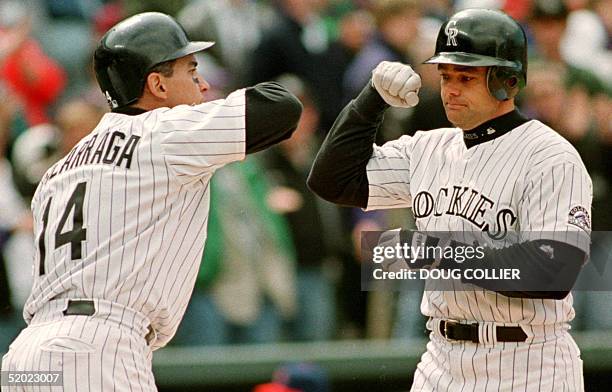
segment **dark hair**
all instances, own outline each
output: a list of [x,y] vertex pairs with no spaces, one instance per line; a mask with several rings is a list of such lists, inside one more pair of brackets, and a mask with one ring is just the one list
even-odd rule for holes
[[[174,67],[176,60],[170,60],[155,65],[146,73],[145,80],[152,72],[159,73],[165,77],[170,77],[173,75]],[[111,109],[112,111],[117,113],[132,114],[138,114],[141,112],[136,112],[132,109],[137,105],[137,101],[127,106],[118,108]],[[146,82],[142,85],[142,90],[139,96],[142,96],[145,86]]]
[[170,60],[157,64],[151,68],[147,74],[147,75],[154,72],[162,74],[165,77],[171,77],[173,73],[174,67],[176,60]]

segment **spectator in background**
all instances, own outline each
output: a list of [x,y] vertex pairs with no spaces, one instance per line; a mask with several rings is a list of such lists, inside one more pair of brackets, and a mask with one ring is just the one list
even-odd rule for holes
[[89,20],[90,18],[102,4],[106,0],[43,0],[39,2],[46,9],[46,13],[52,18],[64,19],[66,21],[71,21],[72,19]]
[[606,0],[592,0],[592,8],[577,9],[571,12],[567,20],[567,28],[561,43],[560,51],[564,59],[571,65],[588,70],[599,77],[608,87],[612,90],[612,1]]
[[41,178],[48,168],[60,158],[58,151],[61,134],[56,124],[44,123],[26,129],[25,131],[18,136],[13,144],[13,156],[12,160],[13,180],[18,191],[25,200],[30,201]]
[[22,102],[27,122],[31,125],[34,125],[49,121],[47,110],[61,94],[66,82],[66,76],[62,68],[53,60],[44,53],[37,41],[31,37],[31,26],[27,7],[21,2],[10,0],[0,3],[0,77]]
[[124,8],[122,0],[110,0],[98,8],[94,13],[92,17],[92,30],[93,42],[98,42],[107,31],[120,21],[126,18],[126,12]]
[[[339,16],[335,22],[335,28],[337,32],[336,38],[330,45],[326,54],[326,60],[325,71],[328,76],[327,85],[328,87],[317,93],[326,95],[323,101],[327,104],[327,113],[334,113],[337,115],[348,102],[348,96],[343,95],[343,79],[345,71],[357,55],[369,41],[375,29],[374,20],[370,13],[362,9],[351,9]],[[320,126],[319,133],[322,137],[329,127]]]
[[29,128],[16,139],[14,145],[13,164],[14,180],[21,194],[26,200],[30,200],[42,176],[47,169],[60,158],[68,153],[78,141],[94,129],[104,113],[100,107],[79,98],[74,98],[60,105],[54,117],[54,121]]
[[73,99],[66,102],[59,107],[55,116],[55,122],[59,128],[61,133],[59,147],[61,156],[68,154],[73,147],[86,135],[90,133],[98,124],[104,113],[99,107],[86,101],[79,99]]
[[329,81],[335,76],[333,73],[334,67],[328,65],[328,49],[332,40],[322,15],[326,9],[328,0],[279,0],[275,2],[278,7],[278,14],[270,28],[263,33],[260,43],[256,48],[250,61],[249,84],[274,79],[284,74],[295,74],[307,83],[309,88],[313,93],[313,99],[321,115],[321,124],[326,129],[334,122],[337,112],[333,104],[329,104],[329,93],[334,91]]
[[274,10],[264,3],[248,0],[197,0],[189,3],[178,13],[178,20],[192,39],[204,41],[213,41],[217,43],[210,50],[221,66],[225,68],[232,78],[228,87],[231,90],[245,86],[248,79],[248,73],[253,51],[259,43],[263,30],[269,27],[274,19]]
[[376,25],[376,31],[370,40],[359,53],[347,69],[344,77],[345,95],[352,97],[361,90],[364,84],[370,79],[372,71],[378,63],[384,60],[389,61],[398,61],[410,64],[415,62],[410,48],[417,41],[421,12],[418,0],[374,0],[372,10]]
[[251,69],[251,78],[257,81],[265,79],[269,80],[286,73],[293,73],[311,83],[317,80],[317,73],[323,68],[322,55],[328,47],[330,40],[321,14],[327,5],[325,0],[278,0],[278,17],[269,30],[265,32],[260,43],[255,51]]
[[563,0],[534,0],[532,4],[531,11],[528,20],[528,26],[532,34],[533,44],[530,48],[530,56],[534,56],[556,62],[564,62],[561,52],[560,43],[566,29],[568,12]]
[[[416,60],[413,51],[419,38],[419,28],[422,15],[419,0],[373,0],[372,11],[376,24],[376,30],[372,37],[348,66],[343,78],[343,96],[348,97],[355,97],[370,78],[372,71],[378,63],[384,60],[389,61],[397,61],[409,64],[415,64]],[[395,138],[399,136],[392,133],[399,129],[404,130],[403,126],[411,112],[404,110],[391,110],[386,113],[384,121],[378,134],[379,142]]]
[[[8,143],[11,123],[18,105],[7,91],[0,91],[0,144],[0,188],[2,192],[0,199],[0,337],[0,352],[7,352],[9,343],[25,325],[20,316],[20,311],[22,303],[16,292],[15,282],[11,275],[6,252],[6,247],[12,236],[22,233],[30,233],[32,229],[32,218],[26,205],[15,188],[12,179],[11,166],[5,155]],[[23,271],[23,259],[19,259],[19,268]],[[26,268],[28,274],[31,272]]]
[[522,23],[526,20],[531,10],[531,0],[506,0],[502,10],[508,14],[514,19]]
[[285,215],[296,252],[297,269],[296,273],[298,305],[296,315],[291,325],[289,337],[293,340],[326,340],[334,337],[336,324],[336,303],[335,281],[332,272],[339,269],[339,249],[343,244],[340,216],[337,207],[318,198],[306,187],[306,180],[319,145],[316,135],[319,124],[319,113],[302,81],[293,75],[285,75],[277,80],[299,98],[304,107],[298,126],[292,137],[265,153],[265,172],[273,185],[268,196],[268,204],[275,212]]
[[563,55],[562,48],[562,42],[563,38],[566,34],[567,20],[569,12],[563,0],[534,0],[530,16],[528,19],[528,25],[532,34],[533,44],[530,48],[530,60],[542,60],[562,64],[566,69],[564,72],[567,86],[571,89],[576,88],[584,89],[590,96],[606,91],[605,83],[589,70],[585,68],[579,68],[569,63]]
[[69,97],[79,96],[88,83],[88,63],[92,38],[91,22],[95,14],[102,5],[102,0],[38,0],[37,2],[40,6],[39,12],[42,11],[38,23],[34,32],[47,54],[60,64],[69,76],[63,95]]

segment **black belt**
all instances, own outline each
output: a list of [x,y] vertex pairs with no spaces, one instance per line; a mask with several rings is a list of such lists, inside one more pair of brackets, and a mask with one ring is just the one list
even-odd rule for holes
[[[62,313],[66,316],[80,315],[83,316],[91,316],[95,314],[96,310],[94,301],[90,300],[68,300],[68,304],[66,308]],[[149,343],[155,335],[155,332],[150,324],[148,327],[148,332],[144,339]]]
[[[441,320],[440,323],[439,330],[442,336],[449,340],[470,341],[474,343],[479,343],[479,323],[464,324],[454,321]],[[499,342],[526,342],[527,336],[521,327],[517,326],[496,326],[496,340]]]

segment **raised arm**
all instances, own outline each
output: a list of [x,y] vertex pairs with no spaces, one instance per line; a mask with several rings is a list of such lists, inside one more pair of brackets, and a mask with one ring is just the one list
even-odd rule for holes
[[326,138],[315,160],[308,179],[308,185],[312,191],[324,199],[339,204],[364,208],[368,206],[369,192],[368,165],[376,150],[380,148],[383,153],[384,148],[374,147],[376,132],[382,121],[384,112],[390,105],[398,107],[411,107],[418,103],[417,91],[420,86],[420,78],[409,66],[399,63],[382,62],[374,71],[372,81],[367,84],[358,96],[343,109]]
[[356,99],[352,100],[341,112],[327,136],[314,162],[307,181],[309,188],[323,199],[339,204],[364,208],[367,206],[368,192],[367,164],[373,152],[373,146],[377,130],[381,123],[385,109],[389,107],[372,86],[369,82]]

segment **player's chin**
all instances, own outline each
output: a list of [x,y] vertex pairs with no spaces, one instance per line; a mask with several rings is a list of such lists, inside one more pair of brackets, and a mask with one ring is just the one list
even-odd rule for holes
[[204,94],[198,93],[199,94],[194,94],[192,97],[192,103],[195,104],[200,104],[204,102],[205,102]]
[[452,124],[456,124],[460,120],[463,115],[463,109],[456,106],[451,107],[447,105],[446,107],[445,105],[445,112],[448,119]]
[[189,104],[193,106],[196,105],[203,103],[206,101],[203,94],[197,93],[199,94],[193,94],[188,98]]

